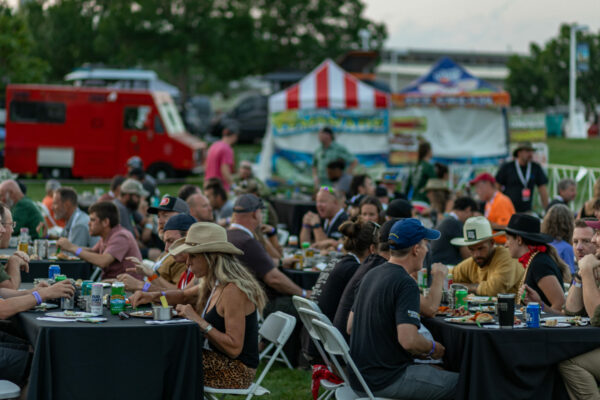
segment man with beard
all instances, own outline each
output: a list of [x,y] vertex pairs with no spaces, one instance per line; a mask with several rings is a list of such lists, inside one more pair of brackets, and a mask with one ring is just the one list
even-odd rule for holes
[[316,248],[325,248],[329,246],[337,247],[337,242],[342,236],[338,229],[340,225],[349,218],[344,209],[344,202],[345,198],[344,194],[335,189],[327,186],[322,186],[319,190],[316,197],[316,202],[317,214],[310,211],[303,216],[302,227],[300,234],[300,240],[302,243],[306,242],[313,243]]
[[495,296],[499,293],[517,293],[524,273],[524,269],[517,260],[512,258],[509,251],[504,247],[496,246],[493,237],[504,234],[504,232],[492,233],[492,228],[489,221],[483,216],[467,218],[463,228],[463,237],[453,239],[451,243],[456,246],[467,246],[472,256],[455,266],[452,271],[454,283],[461,283],[468,288],[469,293],[485,296]]
[[53,212],[56,218],[65,220],[67,222],[60,236],[65,237],[72,243],[81,247],[91,247],[100,239],[97,237],[91,237],[89,233],[89,216],[84,212],[78,208],[78,196],[74,189],[67,187],[62,187],[54,191],[52,205]]
[[6,180],[0,184],[0,200],[10,208],[15,225],[13,230],[13,234],[19,235],[21,228],[28,228],[31,239],[37,239],[38,235],[37,228],[44,220],[42,215],[32,200],[25,195],[15,180]]
[[118,207],[120,225],[132,233],[135,238],[139,238],[139,233],[136,228],[136,224],[140,222],[142,218],[137,210],[139,206],[142,197],[147,197],[148,193],[139,181],[130,178],[125,180],[121,186],[119,196],[112,202]]

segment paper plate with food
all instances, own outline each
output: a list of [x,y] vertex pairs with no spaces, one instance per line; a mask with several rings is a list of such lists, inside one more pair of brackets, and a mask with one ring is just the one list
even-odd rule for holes
[[546,323],[546,324],[550,323],[551,324],[546,326],[554,326],[554,322],[561,324],[573,325],[584,326],[590,323],[590,318],[586,317],[576,316],[556,316],[554,317],[546,317],[541,319],[542,324]]
[[497,310],[496,309],[495,305],[480,305],[476,306],[473,306],[469,307],[469,311],[474,312],[478,312],[493,313]]
[[497,298],[496,297],[486,296],[478,296],[471,294],[466,297],[467,301],[471,303],[482,304],[492,304],[497,302]]
[[541,321],[541,325],[542,327],[555,328],[567,328],[572,326],[569,323],[559,322],[558,321],[557,319],[548,319],[550,320]]
[[153,318],[153,311],[151,310],[137,310],[129,312],[128,311],[128,315],[132,317],[141,318],[149,318],[149,319]]
[[64,310],[66,311],[56,312],[51,312],[44,314],[49,317],[62,318],[70,319],[85,318],[91,317],[95,316],[95,314],[86,312],[76,311]]
[[58,307],[58,305],[57,304],[47,303],[44,302],[40,304],[35,306],[34,309],[36,311],[45,311],[49,309],[53,309]]
[[461,317],[452,317],[443,319],[447,322],[462,324],[473,325],[477,325],[490,324],[495,323],[494,319],[490,314],[486,313],[478,313],[480,312],[474,314]]

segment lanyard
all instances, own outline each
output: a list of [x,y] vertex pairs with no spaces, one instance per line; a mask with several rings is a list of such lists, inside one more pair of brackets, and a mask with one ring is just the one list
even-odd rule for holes
[[183,280],[180,285],[181,287],[178,289],[185,289],[190,279],[190,276],[191,270],[189,267],[186,271],[185,277],[181,277],[183,278]]
[[518,163],[519,162],[515,160],[515,166],[517,174],[518,177],[522,184],[526,189],[527,185],[527,184],[530,178],[531,172],[531,162],[528,162],[525,177],[524,177],[521,169]]
[[325,220],[324,226],[324,230],[325,230],[327,236],[329,236],[331,227],[335,224],[334,223],[344,210],[342,207],[335,215],[331,220]]
[[254,238],[254,234],[247,228],[246,227],[236,223],[231,223],[229,227],[239,229],[245,232],[249,235]]
[[497,195],[498,195],[498,191],[495,191],[493,196],[491,200],[490,201],[486,203],[484,211],[485,217],[488,218],[494,201]]
[[201,316],[204,319],[211,300],[213,296],[217,286],[219,285],[219,280],[215,281],[215,286],[214,286],[208,299],[207,300],[206,304],[202,313]]
[[169,255],[168,251],[165,255],[156,262],[155,263],[152,268],[153,268],[154,271],[157,271],[160,267],[162,263]]

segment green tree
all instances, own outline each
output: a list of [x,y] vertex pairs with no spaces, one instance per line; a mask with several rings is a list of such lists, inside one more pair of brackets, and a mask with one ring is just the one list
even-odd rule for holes
[[48,70],[48,65],[41,59],[33,55],[33,49],[34,43],[25,18],[18,14],[15,14],[9,6],[4,2],[0,2],[0,97],[4,96],[6,85],[10,83],[27,83],[43,81]]
[[[570,39],[570,26],[565,24],[560,27],[559,35],[546,43],[543,48],[533,42],[530,46],[530,54],[526,56],[513,55],[508,62],[509,75],[506,81],[506,88],[510,94],[512,104],[526,108],[542,109],[549,106],[569,104],[569,61]],[[590,49],[589,72],[578,72],[577,87],[577,96],[585,105],[588,111],[593,109],[600,101],[600,95],[597,89],[600,84],[600,34],[579,32],[577,36],[577,43],[587,43]]]

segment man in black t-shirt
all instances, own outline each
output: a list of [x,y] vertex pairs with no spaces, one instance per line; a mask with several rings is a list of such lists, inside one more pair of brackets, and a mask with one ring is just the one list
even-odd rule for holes
[[465,221],[474,215],[474,212],[478,211],[478,205],[471,197],[462,197],[455,200],[453,210],[435,227],[441,234],[440,239],[431,243],[432,263],[440,262],[447,265],[455,265],[472,255],[467,248],[453,245],[450,241],[454,238],[462,235],[463,227]]
[[336,189],[326,186],[322,186],[319,190],[316,196],[316,202],[317,214],[310,211],[306,213],[303,217],[302,227],[300,233],[300,239],[302,243],[306,242],[313,243],[313,246],[319,248],[336,247],[343,235],[339,231],[339,226],[349,218],[344,209],[345,199],[345,194]]
[[[445,349],[441,343],[427,339],[417,332],[420,325],[420,304],[418,285],[409,274],[421,270],[427,250],[427,240],[438,239],[440,235],[438,231],[426,229],[418,219],[408,218],[395,223],[392,228],[389,237],[391,257],[389,261],[369,271],[363,279],[351,312],[348,317],[347,331],[350,335],[350,353],[367,384],[375,396],[394,398],[429,399],[450,399],[454,396],[458,379],[457,373],[440,370],[428,365],[414,365],[413,357],[422,356],[439,359],[444,355]],[[363,389],[355,375],[350,373],[351,388],[364,397]]]
[[548,195],[547,186],[548,180],[540,164],[532,161],[534,149],[529,142],[520,143],[513,153],[514,161],[506,162],[501,166],[496,174],[495,178],[498,183],[503,186],[502,192],[511,199],[517,213],[532,211],[532,201],[535,187],[537,186],[539,190],[542,206],[545,210],[548,205]]

